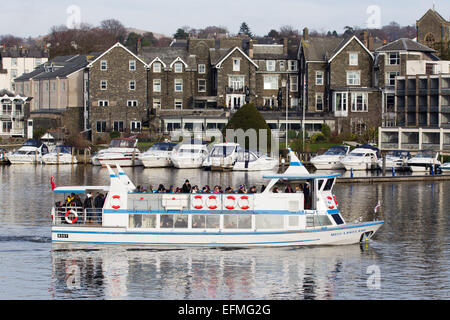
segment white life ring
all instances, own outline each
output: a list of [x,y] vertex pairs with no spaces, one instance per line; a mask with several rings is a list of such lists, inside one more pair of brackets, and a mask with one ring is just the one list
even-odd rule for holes
[[328,196],[327,199],[327,205],[329,210],[330,208],[330,210],[335,208],[335,206],[333,204],[333,198],[330,196]]
[[[78,219],[78,215],[76,211],[72,209],[69,209],[65,214],[65,221],[70,224],[76,223],[76,222]],[[74,216],[75,217],[71,220],[70,221],[69,214],[73,214]]]
[[207,207],[212,210],[217,209],[217,199],[216,195],[211,195],[207,198],[206,203]]
[[248,196],[244,196],[246,195],[242,196],[238,199],[238,204],[241,209],[245,210],[249,209],[249,204],[250,204]]
[[236,202],[236,198],[234,196],[230,195],[226,197],[226,200],[232,200],[231,204],[230,201],[227,201],[227,205],[225,205],[225,208],[229,210],[233,210],[235,208]]
[[192,203],[192,204],[194,208],[199,210],[203,208],[203,200],[201,195],[195,195],[193,200]]

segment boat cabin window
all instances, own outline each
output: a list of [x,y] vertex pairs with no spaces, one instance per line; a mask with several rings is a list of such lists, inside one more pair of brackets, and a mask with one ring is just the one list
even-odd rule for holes
[[312,227],[327,226],[332,225],[332,223],[329,218],[328,215],[323,215],[309,214],[311,215],[306,215],[306,227]]
[[207,214],[203,215],[193,215],[192,218],[192,228],[200,228],[205,229],[203,228],[210,229],[216,229],[220,228],[220,215],[210,214]]
[[257,156],[254,153],[250,152],[239,152],[237,157],[237,161],[242,162],[248,161],[250,162],[255,161],[257,160]]
[[338,225],[342,224],[344,223],[342,219],[339,214],[333,214],[331,215],[333,219],[336,223]]
[[115,148],[134,148],[135,142],[135,140],[128,140],[116,139],[112,139],[110,143],[110,147]]
[[332,190],[331,189],[334,183],[335,179],[335,178],[331,179],[327,179],[327,181],[323,190],[326,191]]
[[284,216],[282,215],[278,215],[263,214],[259,215],[255,215],[255,221],[257,230],[258,229],[279,229],[284,227]]
[[188,226],[188,215],[184,214],[162,214],[160,217],[160,227],[163,228],[187,228]]
[[232,154],[236,148],[235,146],[217,146],[213,148],[211,155],[213,157],[219,157],[228,156]]
[[331,147],[331,148],[327,150],[324,154],[327,155],[345,155],[346,153],[346,148],[344,147]]
[[130,214],[129,217],[129,227],[132,228],[156,228],[156,215],[148,214]]
[[224,220],[223,225],[224,223],[224,229],[247,229],[251,228],[251,215],[249,214],[241,214],[239,215],[233,214],[225,215],[224,216]]

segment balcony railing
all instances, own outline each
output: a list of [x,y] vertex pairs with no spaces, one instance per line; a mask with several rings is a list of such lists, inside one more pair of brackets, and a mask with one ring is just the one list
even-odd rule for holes
[[244,87],[234,87],[226,86],[226,93],[229,94],[234,94],[232,93],[239,94],[243,94],[245,91]]

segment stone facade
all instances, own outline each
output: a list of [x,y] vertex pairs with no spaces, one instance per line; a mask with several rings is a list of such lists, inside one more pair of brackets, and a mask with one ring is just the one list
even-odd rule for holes
[[120,44],[116,44],[93,61],[87,66],[89,74],[89,112],[90,126],[92,130],[92,137],[94,141],[99,137],[106,139],[111,131],[117,131],[126,134],[136,132],[140,132],[143,122],[148,120],[147,83],[147,65],[142,60]]
[[416,21],[417,37],[417,41],[420,43],[430,47],[436,42],[448,42],[450,39],[450,22],[445,19],[437,12],[433,9],[429,9],[420,19]]

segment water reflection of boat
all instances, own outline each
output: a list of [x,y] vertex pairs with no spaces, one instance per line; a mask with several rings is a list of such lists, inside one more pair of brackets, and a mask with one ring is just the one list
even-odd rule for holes
[[119,165],[117,174],[107,165],[110,176],[110,186],[77,186],[59,187],[54,189],[54,193],[83,193],[102,190],[108,191],[102,210],[92,210],[62,205],[52,208],[52,240],[56,243],[104,243],[139,244],[157,247],[184,247],[189,246],[226,247],[279,246],[339,244],[349,244],[368,240],[384,222],[378,221],[347,223],[342,216],[332,189],[339,174],[329,175],[314,175],[309,173],[294,153],[290,151],[291,164],[283,174],[273,174],[263,177],[270,182],[262,193],[134,193],[134,186]]
[[371,247],[348,246],[332,247],[327,246],[306,248],[280,248],[276,251],[266,248],[257,248],[238,250],[205,249],[163,250],[147,249],[132,245],[116,247],[98,245],[92,250],[87,250],[84,244],[76,244],[69,249],[55,248],[51,251],[52,266],[52,286],[50,290],[55,298],[77,295],[82,297],[91,296],[100,299],[129,298],[165,299],[234,299],[242,298],[273,299],[287,298],[294,299],[332,299],[342,297],[345,293],[342,289],[346,284],[346,280],[361,272],[360,267],[367,256],[377,254]]

